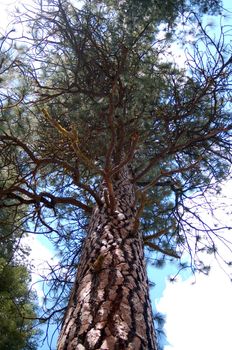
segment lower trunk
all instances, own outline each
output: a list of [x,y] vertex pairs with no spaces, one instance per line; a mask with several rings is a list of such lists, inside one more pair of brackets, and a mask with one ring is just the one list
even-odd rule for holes
[[82,350],[87,349],[124,350],[128,349],[135,350],[141,349],[152,350],[157,350],[150,299],[149,295],[146,268],[144,261],[142,239],[140,233],[134,229],[136,221],[134,207],[135,203],[134,188],[125,172],[114,184],[114,191],[116,202],[116,208],[113,214],[106,204],[101,208],[96,208],[92,217],[79,265],[76,280],[67,309],[58,343],[58,350]]

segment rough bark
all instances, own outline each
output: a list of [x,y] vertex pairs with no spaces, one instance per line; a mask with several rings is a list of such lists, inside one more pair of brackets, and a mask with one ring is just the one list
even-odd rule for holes
[[[142,239],[140,233],[136,228],[135,192],[128,173],[124,172],[113,184],[116,203],[114,214],[106,203],[101,208],[96,207],[92,216],[87,236],[84,244],[76,279],[64,319],[58,343],[58,350],[74,350],[93,349],[124,350],[129,349],[133,350],[142,349],[155,350],[157,349],[149,295],[146,269],[144,258]],[[101,199],[106,199],[104,195]]]

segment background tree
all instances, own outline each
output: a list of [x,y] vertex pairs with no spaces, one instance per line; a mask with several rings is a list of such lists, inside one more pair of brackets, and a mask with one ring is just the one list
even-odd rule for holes
[[[18,259],[13,252],[18,244],[15,234],[14,236],[10,231],[12,223],[8,222],[11,216],[9,211],[5,210],[1,212],[0,224],[1,222],[0,236],[1,240],[0,251],[0,320],[1,324],[0,335],[0,349],[7,349],[17,350],[26,349],[31,350],[37,348],[37,343],[39,332],[35,329],[36,309],[36,300],[35,296],[30,289],[30,276],[26,266],[22,262],[22,256],[25,260],[25,252],[17,246],[17,253]],[[12,237],[5,244],[5,237],[10,235]],[[20,253],[23,255],[19,258]]]
[[[25,208],[16,206],[11,200],[4,201],[0,200],[0,325],[0,348],[4,350],[8,349],[17,350],[32,350],[37,348],[37,343],[40,332],[36,326],[37,301],[35,293],[31,289],[30,285],[31,283],[29,269],[29,262],[28,258],[29,252],[29,248],[22,244],[22,239],[24,232],[23,228],[26,212]],[[15,62],[10,55],[11,48],[8,44],[3,49],[3,45],[6,41],[7,35],[1,38],[1,63],[0,67],[1,85],[1,106],[6,105],[8,100],[7,91],[8,80],[11,76],[11,68],[15,66]],[[1,161],[0,166],[0,188],[8,186],[15,181],[17,175],[12,170],[10,163],[4,165]],[[10,124],[10,117],[8,121]]]
[[[156,259],[160,266],[166,258],[178,260],[185,251],[190,254],[192,270],[208,273],[209,269],[197,254],[202,251],[219,256],[217,244],[223,242],[230,250],[230,244],[220,233],[221,228],[210,227],[201,216],[196,196],[207,202],[207,193],[219,190],[221,181],[228,176],[231,163],[231,116],[229,112],[231,60],[230,56],[231,48],[225,44],[225,37],[230,35],[230,31],[220,35],[218,43],[212,39],[202,25],[199,15],[209,10],[214,13],[220,10],[220,4],[214,0],[210,5],[204,1],[193,2],[87,1],[80,10],[67,1],[41,2],[38,9],[25,12],[23,25],[28,25],[28,31],[17,43],[21,51],[12,70],[15,80],[10,88],[14,93],[16,104],[9,97],[2,109],[1,143],[3,169],[10,165],[17,176],[11,183],[4,183],[0,191],[3,204],[10,200],[17,207],[28,205],[27,218],[35,230],[49,237],[61,252],[61,264],[52,267],[49,293],[54,299],[58,312],[64,306],[78,263],[78,272],[64,319],[59,345],[59,349],[78,345],[93,349],[103,347],[126,349],[133,348],[156,349],[143,255],[143,246],[157,254]],[[193,25],[197,28],[194,42],[185,69],[181,69],[166,58],[171,41],[191,30]],[[181,21],[183,29],[182,33],[177,25]]]
[[[0,334],[0,349],[7,349],[17,350],[26,349],[31,350],[37,348],[37,343],[40,332],[37,327],[37,301],[35,293],[31,289],[30,285],[31,283],[28,262],[29,248],[22,245],[21,240],[23,233],[22,223],[21,222],[24,217],[24,212],[23,208],[18,209],[11,206],[11,201],[5,202],[3,207],[0,201],[0,292],[0,321],[1,325]],[[2,173],[1,181],[4,177]]]

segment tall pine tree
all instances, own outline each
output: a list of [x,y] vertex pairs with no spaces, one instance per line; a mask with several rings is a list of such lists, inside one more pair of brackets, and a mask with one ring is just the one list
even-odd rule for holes
[[[71,281],[73,286],[65,312],[57,349],[157,349],[144,256],[144,246],[153,251],[159,260],[180,258],[184,251],[189,252],[193,269],[207,272],[209,267],[199,263],[197,252],[204,250],[217,255],[217,241],[222,239],[217,228],[209,227],[199,213],[199,205],[192,205],[195,194],[204,198],[209,191],[218,190],[220,182],[227,177],[231,163],[231,122],[229,113],[231,60],[229,47],[224,44],[225,35],[215,42],[201,24],[201,14],[208,12],[213,13],[220,12],[220,3],[216,1],[96,1],[85,1],[79,10],[71,1],[53,0],[47,2],[41,1],[37,10],[32,8],[18,17],[18,22],[23,23],[25,34],[16,43],[18,48],[12,68],[13,80],[9,88],[12,92],[3,104],[0,141],[3,168],[10,166],[17,176],[15,180],[2,185],[0,193],[3,202],[11,200],[16,207],[27,205],[30,225],[34,224],[34,229],[50,237],[61,251],[60,274],[54,266],[51,281],[57,309],[64,305]],[[170,44],[178,38],[184,38],[185,30],[192,34],[194,26],[196,35],[185,69],[181,69],[167,58]]]

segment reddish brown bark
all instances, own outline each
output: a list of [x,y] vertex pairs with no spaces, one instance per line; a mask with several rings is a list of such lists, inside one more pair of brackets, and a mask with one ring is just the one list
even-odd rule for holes
[[93,213],[78,270],[76,279],[64,320],[58,343],[58,350],[80,350],[87,349],[124,350],[128,349],[135,350],[140,349],[157,350],[150,302],[148,292],[148,285],[143,253],[143,247],[141,235],[135,229],[136,225],[135,200],[134,188],[125,172],[114,184],[114,191],[116,207],[114,212],[105,204],[102,208],[96,207]]

